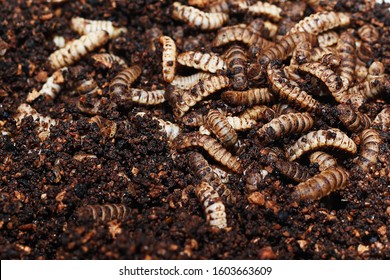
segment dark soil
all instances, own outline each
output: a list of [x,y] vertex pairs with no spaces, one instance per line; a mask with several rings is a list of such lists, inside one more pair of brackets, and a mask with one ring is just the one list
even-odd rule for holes
[[[258,205],[249,201],[243,175],[232,174],[228,185],[238,201],[232,205],[226,204],[228,229],[219,230],[208,225],[202,208],[192,188],[186,188],[197,182],[188,167],[185,154],[174,163],[166,136],[161,132],[153,116],[174,122],[171,106],[166,103],[158,106],[147,107],[136,105],[111,106],[108,91],[109,83],[119,70],[96,67],[89,56],[70,66],[63,89],[53,101],[41,97],[30,103],[37,111],[58,121],[45,141],[41,142],[36,131],[37,124],[32,117],[26,117],[18,126],[14,119],[18,107],[33,89],[39,90],[52,72],[46,60],[57,48],[53,42],[53,35],[62,35],[66,41],[80,36],[69,28],[71,17],[78,16],[93,19],[106,19],[128,28],[129,32],[108,42],[104,49],[122,57],[129,65],[141,64],[144,72],[133,86],[146,89],[163,89],[167,86],[162,77],[161,55],[162,49],[158,39],[161,34],[170,36],[176,41],[179,52],[194,50],[210,51],[216,31],[205,32],[193,29],[169,17],[172,1],[144,0],[97,0],[67,1],[62,4],[49,4],[44,1],[2,1],[0,7],[0,44],[6,43],[6,53],[0,57],[0,188],[0,259],[390,259],[390,168],[389,135],[380,131],[383,142],[377,164],[366,174],[351,173],[347,187],[318,201],[298,202],[290,199],[296,183],[285,178],[270,166],[264,166],[270,172],[265,183],[258,188],[266,203]],[[356,29],[365,23],[371,23],[382,30],[378,44],[374,45],[374,58],[384,63],[388,74],[390,57],[389,40],[390,13],[386,4],[377,4],[371,10],[364,1],[341,0],[334,8],[339,11],[353,11],[354,19],[350,27]],[[117,133],[112,139],[101,133],[97,125],[87,121],[91,116],[78,110],[77,103],[81,97],[73,93],[77,82],[92,76],[101,88],[99,115],[117,123]],[[102,223],[87,219],[80,221],[76,212],[81,206],[107,204],[125,204],[132,210],[127,220]],[[252,164],[259,165],[259,146],[254,139],[256,129],[238,134],[247,145],[246,150],[240,157],[245,168]],[[374,100],[364,104],[362,110],[373,119],[388,103],[388,98]],[[216,98],[199,103],[195,110],[208,112],[204,108],[222,107],[234,113],[243,108],[232,108]],[[315,130],[332,126],[343,129],[339,121],[331,116],[326,117],[316,116]],[[353,156],[330,151],[347,170],[354,171]],[[252,19],[239,14],[231,16],[226,26],[248,21]],[[296,141],[297,135],[274,143],[282,147]],[[80,161],[73,158],[77,153],[97,156]],[[148,112],[145,117],[136,116],[136,112]],[[184,191],[188,190],[188,199],[181,199]],[[347,133],[351,138],[356,139],[357,134]],[[304,14],[313,13],[308,7]],[[184,127],[184,131],[192,131],[190,127]],[[317,166],[309,166],[314,173]]]

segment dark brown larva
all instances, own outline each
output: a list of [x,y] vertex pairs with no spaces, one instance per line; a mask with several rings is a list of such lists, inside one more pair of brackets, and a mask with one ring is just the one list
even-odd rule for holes
[[267,143],[273,141],[290,134],[294,134],[298,135],[309,130],[313,126],[314,122],[312,118],[309,113],[291,113],[282,115],[274,119],[260,128],[257,133],[262,143]]
[[208,127],[221,143],[226,147],[232,147],[237,143],[238,139],[238,135],[229,123],[225,116],[218,110],[217,109],[213,109],[208,112],[205,122],[206,123]]
[[261,104],[266,104],[270,103],[273,99],[273,95],[272,94],[268,88],[257,88],[255,89],[250,89],[246,91],[226,91],[221,94],[221,98],[226,102],[232,105],[246,105],[251,106]]
[[371,126],[371,122],[370,118],[367,115],[354,110],[350,105],[345,104],[341,104],[337,106],[337,110],[338,116],[341,121],[348,130],[354,132],[359,132]]
[[105,204],[101,205],[91,205],[83,206],[77,210],[77,215],[80,220],[85,220],[90,219],[94,220],[98,222],[107,222],[113,220],[126,221],[124,220],[128,219],[131,212],[130,208],[123,204]]
[[234,172],[240,174],[244,171],[238,157],[234,156],[228,151],[220,144],[219,144],[217,140],[207,135],[203,135],[198,133],[189,133],[177,138],[175,148],[180,151],[188,148],[195,147],[200,147],[206,150],[210,155],[212,157],[223,165],[227,167]]
[[380,135],[376,130],[372,129],[367,129],[362,131],[360,135],[361,143],[360,151],[359,155],[355,160],[356,165],[364,172],[368,172],[371,166],[373,166],[377,161],[378,156],[379,152],[379,148],[382,141]]
[[115,96],[119,97],[128,91],[132,83],[141,75],[142,71],[141,67],[137,65],[135,65],[121,71],[120,73],[113,78],[110,84],[109,90],[111,98]]
[[354,80],[356,61],[355,46],[356,44],[354,36],[350,32],[346,31],[341,34],[337,46],[337,50],[341,59],[341,63],[339,68],[339,72],[340,76],[346,78],[351,86]]
[[343,189],[347,184],[349,176],[348,172],[338,166],[336,167],[331,167],[325,170],[311,178],[299,184],[296,188],[291,197],[295,200],[316,200],[320,199],[337,190]]
[[232,85],[235,90],[244,90],[248,88],[248,82],[246,72],[246,67],[248,60],[245,50],[241,47],[237,45],[231,46],[225,54],[225,57],[228,71],[228,75],[232,75]]
[[331,167],[334,167],[338,165],[336,159],[330,155],[326,153],[321,151],[317,151],[317,152],[312,153],[309,158],[310,162],[313,163],[317,163],[320,171],[323,171]]

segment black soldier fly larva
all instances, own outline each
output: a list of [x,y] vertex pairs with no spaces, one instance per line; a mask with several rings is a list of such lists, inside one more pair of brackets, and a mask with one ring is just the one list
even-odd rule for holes
[[99,53],[91,56],[91,57],[94,61],[94,65],[98,66],[101,65],[102,65],[107,68],[110,69],[114,66],[115,63],[122,67],[123,69],[128,67],[125,61],[121,58],[115,55],[108,53]]
[[171,83],[174,79],[176,71],[176,58],[177,54],[176,45],[173,39],[168,36],[161,36],[159,40],[160,40],[160,42],[163,46],[162,60],[163,76],[165,81],[169,83]]
[[207,72],[215,73],[219,70],[224,71],[227,69],[226,62],[220,56],[213,54],[197,52],[191,51],[187,51],[189,52],[182,53],[177,56],[177,62],[182,65],[195,68],[196,69],[200,69]]
[[169,141],[172,141],[180,134],[181,130],[179,126],[179,125],[176,124],[169,121],[166,121],[159,118],[153,117],[153,119],[158,121],[160,129],[161,132],[165,133]]
[[189,89],[202,80],[203,80],[212,75],[206,72],[199,72],[188,76],[184,76],[176,75],[171,83],[174,87],[181,89]]
[[338,42],[339,38],[339,34],[334,31],[329,31],[321,33],[320,33],[317,38],[318,40],[318,44],[320,48],[333,46],[334,45]]
[[79,34],[81,35],[85,35],[89,33],[98,31],[102,30],[106,31],[109,35],[109,39],[113,39],[117,37],[121,34],[127,32],[127,29],[123,27],[119,28],[120,27],[115,27],[111,21],[101,20],[94,20],[86,19],[79,17],[74,17],[71,21],[71,28]]
[[355,47],[355,40],[354,36],[347,31],[341,33],[337,46],[337,50],[341,59],[341,63],[339,68],[339,72],[340,76],[346,78],[351,86],[354,81],[356,60]]
[[228,49],[225,54],[225,57],[228,71],[228,75],[232,75],[232,87],[236,90],[244,90],[248,88],[248,82],[246,72],[246,67],[248,60],[245,49],[237,45],[234,45]]
[[100,205],[88,205],[80,207],[77,211],[77,215],[78,219],[82,221],[90,219],[99,222],[107,222],[113,220],[124,221],[128,219],[131,213],[130,208],[123,204],[104,204]]
[[368,43],[376,43],[378,40],[380,36],[380,34],[376,27],[370,24],[366,24],[359,28],[357,32],[360,38],[364,41]]
[[340,104],[336,107],[337,109],[337,113],[339,118],[344,125],[349,131],[356,132],[360,132],[360,131],[370,127],[371,123],[370,119],[367,115],[354,110],[350,105],[344,104]]
[[360,146],[360,152],[358,156],[355,160],[355,164],[364,172],[368,172],[371,166],[375,165],[378,159],[379,150],[382,140],[379,134],[376,130],[372,129],[364,129],[360,134],[361,143]]
[[226,91],[222,93],[221,98],[227,103],[233,105],[246,105],[251,106],[261,104],[268,104],[273,100],[273,96],[271,92],[268,88],[253,88],[255,89],[251,89],[244,91]]
[[114,138],[115,135],[117,131],[117,124],[113,121],[106,119],[101,116],[93,116],[95,117],[91,117],[88,121],[90,123],[94,123],[98,126],[103,137],[108,138]]
[[318,164],[318,167],[320,171],[323,171],[331,167],[334,167],[338,165],[336,159],[332,156],[327,153],[321,151],[317,151],[317,152],[312,153],[309,158],[310,162]]
[[255,106],[248,108],[240,114],[240,117],[246,119],[252,119],[256,121],[265,121],[267,122],[272,120],[275,116],[275,111],[272,109],[266,106],[262,105],[255,105]]
[[141,67],[137,65],[135,65],[130,67],[123,70],[112,79],[109,89],[111,97],[116,96],[120,97],[122,95],[128,91],[132,83],[141,75],[142,71]]
[[377,115],[372,123],[373,126],[377,127],[381,130],[385,132],[389,132],[390,130],[390,107],[386,107]]
[[234,129],[229,123],[224,115],[218,110],[212,108],[208,113],[205,119],[205,123],[206,123],[208,127],[221,143],[226,147],[232,147],[236,144],[238,140],[238,136]]

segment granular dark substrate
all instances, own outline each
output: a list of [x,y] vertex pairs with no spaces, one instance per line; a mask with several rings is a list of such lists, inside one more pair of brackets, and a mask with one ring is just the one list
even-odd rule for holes
[[[79,36],[69,28],[71,17],[78,16],[93,19],[113,20],[120,26],[126,26],[130,32],[110,41],[105,48],[126,60],[129,65],[143,64],[143,73],[134,86],[146,89],[164,88],[161,63],[161,47],[157,39],[161,34],[173,36],[183,52],[204,47],[207,52],[216,32],[200,32],[172,19],[169,11],[173,1],[67,1],[61,4],[19,0],[15,1],[1,1],[0,14],[0,47],[7,51],[0,58],[0,248],[0,259],[390,259],[390,195],[388,134],[382,133],[383,142],[377,164],[366,174],[352,174],[346,188],[315,202],[298,202],[290,199],[295,184],[268,166],[269,175],[261,190],[264,201],[250,202],[243,182],[238,175],[231,175],[229,185],[237,200],[235,204],[226,204],[228,229],[220,230],[208,226],[201,206],[191,186],[195,181],[187,165],[185,155],[180,155],[175,164],[172,158],[172,151],[154,116],[173,121],[172,109],[167,104],[149,107],[124,104],[111,106],[108,91],[109,83],[119,70],[93,66],[93,59],[88,56],[69,68],[63,88],[55,99],[50,100],[40,97],[30,104],[41,114],[58,120],[58,124],[52,127],[48,138],[41,143],[33,117],[25,117],[18,126],[14,119],[18,106],[25,102],[28,93],[35,89],[39,90],[46,79],[52,73],[47,62],[49,56],[56,48],[52,36],[61,35],[67,41]],[[333,7],[339,11],[350,11],[354,13],[354,22],[372,22],[384,29],[374,51],[375,57],[383,62],[389,73],[389,27],[390,15],[386,4],[377,4],[371,9],[365,9],[370,1],[357,1],[343,0]],[[99,115],[114,122],[117,130],[113,138],[101,132],[98,125],[88,120],[92,117],[81,111],[77,101],[82,100],[84,107],[93,104],[94,100],[83,100],[73,92],[78,83],[92,76],[101,88]],[[118,204],[127,206],[127,218],[99,222],[87,217],[79,217],[78,210],[84,205]],[[255,129],[245,134],[248,147],[242,158],[244,163],[256,162],[259,157],[259,149],[253,140]],[[386,106],[387,100],[377,100],[364,105],[364,110],[372,118]],[[225,106],[219,99],[205,103],[210,109]],[[320,128],[325,123],[338,123],[336,119],[319,120],[315,127]],[[352,166],[351,159],[342,155],[338,158],[347,167]],[[228,25],[236,24],[242,20],[239,14],[229,19]],[[145,116],[139,116],[136,112],[146,112]],[[293,143],[288,138],[284,144]]]

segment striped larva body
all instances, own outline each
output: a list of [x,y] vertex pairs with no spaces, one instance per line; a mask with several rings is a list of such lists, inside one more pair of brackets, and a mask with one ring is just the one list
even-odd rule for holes
[[94,60],[94,65],[98,66],[101,65],[102,65],[107,68],[110,69],[114,66],[115,63],[119,65],[122,68],[128,68],[128,67],[125,61],[121,58],[115,55],[108,53],[98,53],[100,54],[96,54],[92,55],[92,59]]
[[168,121],[163,120],[159,118],[153,117],[153,119],[158,121],[160,129],[161,132],[165,133],[169,141],[173,141],[180,133],[181,131],[180,127],[176,124]]
[[241,116],[240,117],[234,116],[227,116],[226,118],[228,122],[234,130],[239,131],[250,129],[255,125],[256,125],[256,120],[248,118],[245,118]]
[[198,112],[191,112],[183,116],[183,117],[181,121],[186,125],[188,126],[195,127],[200,126],[204,124],[205,115],[197,113]]
[[380,34],[376,27],[370,24],[366,24],[364,25],[358,29],[358,32],[357,32],[360,38],[364,41],[371,44],[375,43],[379,40]]
[[177,54],[176,45],[173,39],[167,36],[162,36],[158,39],[163,46],[162,61],[162,65],[163,77],[166,82],[171,83],[173,80],[175,76],[176,68],[176,58]]
[[267,74],[271,84],[274,90],[278,92],[281,100],[286,100],[290,104],[296,107],[301,108],[309,112],[316,111],[320,106],[319,102],[313,98],[308,94],[297,86],[293,85],[289,80],[285,78],[282,70],[275,67],[269,65],[267,69]]
[[289,34],[300,32],[305,32],[316,35],[325,31],[332,29],[336,27],[341,27],[349,25],[351,17],[351,15],[346,13],[336,12],[330,12],[324,11],[326,12],[319,12],[311,15],[303,19],[294,26],[289,32]]
[[292,134],[300,134],[309,130],[313,126],[314,122],[310,114],[305,112],[306,113],[291,113],[279,116],[263,126],[256,132],[263,143],[271,142],[287,135]]
[[217,140],[207,135],[203,135],[196,133],[189,133],[191,134],[184,135],[176,140],[176,149],[180,151],[188,148],[195,147],[201,147],[207,151],[210,155],[212,157],[223,165],[227,167],[234,172],[241,174],[243,171],[241,164],[238,157],[234,156],[228,151],[220,144],[219,144]]
[[165,102],[165,90],[153,90],[147,91],[143,89],[131,88],[125,92],[125,93],[120,96],[120,100],[127,102],[126,101],[143,105],[156,105]]
[[[357,43],[356,44],[356,60],[360,60],[359,62],[369,63],[375,55],[374,53],[374,49],[369,43],[365,42],[359,42]],[[356,66],[355,64],[355,68],[356,70]]]
[[[321,61],[322,58],[326,55],[334,55],[334,51],[332,49],[325,47],[319,47],[311,49],[310,54],[310,55],[306,58],[307,62],[316,62]],[[303,59],[302,60],[303,62]]]
[[107,138],[114,138],[117,131],[117,124],[113,121],[106,119],[100,116],[93,116],[95,117],[91,117],[88,121],[90,123],[95,123],[99,128],[102,135]]
[[244,90],[248,88],[248,82],[246,72],[246,67],[248,60],[245,49],[237,45],[231,46],[225,54],[225,57],[228,71],[228,75],[232,75],[232,85],[235,90]]
[[76,89],[76,93],[82,96],[83,95],[97,95],[102,91],[99,87],[95,80],[92,78],[86,78],[88,79],[81,80],[77,85]]
[[340,76],[346,78],[351,85],[354,81],[356,61],[355,46],[356,43],[354,36],[350,32],[346,31],[341,34],[337,46],[337,50],[341,59],[341,63],[339,68],[339,72]]
[[361,148],[360,152],[358,156],[355,160],[355,164],[364,172],[368,172],[371,166],[373,166],[377,161],[380,145],[382,141],[380,135],[376,130],[372,129],[367,129],[362,131],[360,135],[361,143]]
[[274,116],[277,117],[286,114],[293,113],[297,113],[297,111],[289,106],[288,104],[278,103],[279,104],[274,104],[272,107],[273,112],[274,110]]
[[198,6],[196,7],[204,8],[219,2],[219,0],[188,0],[188,4],[191,6]]
[[207,7],[209,12],[212,13],[229,13],[230,1],[231,0],[218,0],[212,3]]
[[212,94],[225,87],[229,86],[230,82],[228,77],[221,75],[212,75],[198,82],[192,89],[188,90],[173,90],[168,92],[167,98],[169,102],[173,108],[173,112],[176,117],[182,117],[192,107],[198,102],[204,98]]
[[295,200],[316,200],[320,199],[337,190],[343,189],[347,185],[349,174],[342,167],[336,166],[338,167],[331,167],[325,170],[311,178],[299,184],[296,188],[291,197]]
[[267,104],[271,102],[273,98],[272,94],[268,88],[256,88],[254,89],[250,89],[246,91],[226,91],[221,94],[221,98],[227,103],[231,104],[232,105],[246,105],[251,106],[259,104]]
[[324,32],[318,35],[318,44],[320,48],[329,47],[334,45],[338,42],[339,38],[339,34],[334,31],[326,31],[328,32]]
[[330,68],[334,68],[339,66],[340,65],[342,61],[340,57],[332,53],[328,53],[328,54],[323,55],[321,59],[320,63],[326,66],[329,66]]
[[213,54],[197,52],[191,51],[187,51],[189,52],[182,53],[178,55],[177,60],[179,64],[183,65],[197,69],[200,69],[207,72],[215,73],[219,70],[226,71],[227,67],[226,62],[220,56]]
[[176,88],[183,89],[189,89],[191,88],[201,80],[202,80],[210,76],[210,74],[206,72],[199,72],[189,76],[182,76],[176,75],[171,83],[171,85],[175,86]]
[[388,108],[384,108],[375,118],[372,124],[374,125],[372,126],[376,126],[381,130],[385,132],[389,132],[390,130],[390,107],[386,107]]
[[203,30],[211,30],[219,28],[228,20],[228,14],[224,13],[210,13],[204,12],[196,8],[189,6],[183,5],[178,2],[173,2],[172,15],[174,19],[182,21],[186,23],[191,27],[196,28]]
[[359,132],[371,126],[371,121],[369,117],[367,115],[354,110],[350,105],[344,104],[339,104],[337,107],[337,113],[339,118],[346,128],[350,131],[355,132]]
[[318,167],[321,172],[331,167],[335,167],[338,165],[336,159],[332,156],[326,153],[321,151],[317,151],[317,152],[312,153],[309,158],[310,162],[318,164]]
[[332,128],[327,130],[321,130],[313,131],[301,137],[292,145],[287,149],[286,154],[287,158],[291,161],[295,160],[305,153],[309,151],[321,148],[331,147],[354,154],[356,153],[357,149],[355,142],[351,139],[343,132],[338,129]]
[[346,91],[349,85],[349,81],[345,79],[336,74],[330,67],[323,64],[319,62],[310,62],[298,66],[299,70],[309,73],[321,80],[326,85],[330,92],[337,102],[340,102],[342,97]]
[[238,136],[237,134],[224,115],[217,109],[213,109],[208,112],[206,119],[205,117],[205,122],[208,127],[221,143],[226,147],[232,147],[236,144],[238,140]]
[[133,82],[141,75],[142,71],[141,67],[137,65],[135,65],[130,67],[123,70],[114,77],[111,82],[109,87],[110,97],[117,96],[121,97],[120,96],[127,92]]
[[247,11],[251,14],[258,15],[264,15],[275,21],[279,21],[281,19],[281,15],[282,10],[281,8],[269,3],[259,1],[254,4],[248,7]]
[[26,99],[27,102],[31,102],[33,101],[40,96],[43,96],[48,99],[54,99],[56,96],[60,91],[62,87],[62,85],[65,81],[64,75],[68,72],[68,68],[67,67],[63,67],[63,68],[57,70],[50,76],[42,87],[39,91],[34,90],[28,94],[27,98]]
[[221,198],[215,189],[207,182],[203,181],[195,187],[195,192],[204,209],[206,217],[207,222],[212,226],[222,229],[227,227],[227,224],[225,208]]
[[240,118],[247,119],[251,119],[257,121],[262,120],[260,121],[265,121],[267,122],[272,120],[275,116],[275,111],[272,109],[266,106],[262,105],[257,105],[252,107],[248,108],[240,114]]
[[113,220],[125,221],[130,217],[131,211],[126,205],[122,204],[105,204],[101,205],[89,205],[80,207],[77,211],[77,215],[80,220],[84,220],[91,219],[97,222],[107,222]]
[[92,32],[80,37],[79,39],[75,40],[68,44],[63,48],[56,51],[49,56],[49,63],[53,69],[58,69],[65,66],[69,66],[79,60],[93,50],[106,44],[109,38],[108,33],[103,30]]
[[126,33],[127,29],[123,27],[121,28],[115,27],[111,21],[101,20],[92,20],[86,19],[79,17],[74,17],[71,21],[71,28],[76,32],[81,35],[85,35],[89,33],[103,30],[107,32],[109,35],[109,39],[113,39],[117,37],[122,33]]

